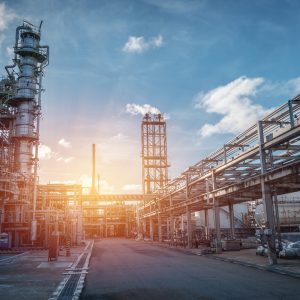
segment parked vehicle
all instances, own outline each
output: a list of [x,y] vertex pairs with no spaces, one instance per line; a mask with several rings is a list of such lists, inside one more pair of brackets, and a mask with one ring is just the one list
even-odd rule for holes
[[[281,256],[282,251],[285,251],[283,250],[288,248],[287,247],[292,243],[290,243],[287,241],[282,241],[281,244],[282,249],[280,247],[277,239],[276,242],[276,251],[277,257],[285,257],[283,253]],[[268,251],[267,244],[265,244],[257,247],[256,251],[256,255],[265,256],[269,255],[268,254]],[[293,242],[292,244],[294,244]]]
[[279,252],[279,257],[288,258],[295,258],[300,257],[300,241],[292,243],[289,244],[285,247]]

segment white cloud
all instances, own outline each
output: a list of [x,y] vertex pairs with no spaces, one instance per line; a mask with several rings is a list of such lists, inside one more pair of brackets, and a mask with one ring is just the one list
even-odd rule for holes
[[214,124],[210,124],[206,123],[199,131],[199,133],[202,137],[206,137],[216,133],[231,133],[236,134],[245,130],[259,119],[269,112],[269,110],[258,104],[254,104],[251,99],[251,97],[255,96],[259,87],[263,84],[264,80],[263,78],[254,78],[240,77],[226,85],[218,87],[206,93],[201,92],[197,95],[196,100],[197,104],[196,105],[197,108],[204,108],[206,112],[219,114],[223,116],[221,120]]
[[146,113],[159,114],[161,114],[160,113],[159,109],[148,104],[140,105],[133,103],[126,105],[126,112],[131,114],[134,115],[139,115],[137,114],[145,115]]
[[292,95],[292,97],[295,96],[300,93],[300,77],[296,77],[296,78],[291,79],[287,81],[287,82],[283,87],[287,94]]
[[6,47],[6,53],[9,58],[12,58],[14,53],[14,51],[13,47]]
[[162,46],[164,41],[163,42],[163,37],[160,35],[158,35],[158,36],[151,39],[150,41],[150,45],[153,45],[153,47],[158,48]]
[[113,193],[114,191],[114,186],[109,184],[106,180],[100,180],[100,193],[104,194],[106,193],[110,194],[108,193]]
[[56,161],[59,162],[69,163],[75,159],[74,157],[69,157],[65,158],[65,157],[60,156],[56,158]]
[[74,157],[68,157],[63,160],[65,163],[69,163],[75,159]]
[[39,146],[39,158],[42,160],[49,160],[53,158],[55,161],[60,162],[68,163],[72,162],[75,158],[71,156],[72,157],[66,157],[60,156],[60,153],[58,152],[54,152],[49,146],[42,144],[40,145]]
[[127,136],[122,133],[118,133],[118,134],[110,138],[111,141],[120,141],[124,140],[128,138],[128,136]]
[[17,18],[17,14],[12,10],[7,8],[5,4],[6,3],[0,3],[0,31],[4,31],[7,27],[9,23],[10,22],[16,18]]
[[53,184],[61,184],[72,185],[77,184],[76,180],[50,180],[50,182],[48,183]]
[[42,160],[48,160],[52,158],[55,154],[49,146],[41,144],[40,146],[39,144],[39,158]]
[[125,44],[122,49],[122,51],[129,53],[141,53],[146,51],[150,49],[158,48],[162,47],[162,46],[164,42],[163,38],[160,34],[158,36],[150,38],[147,42],[143,36],[138,37],[132,36],[130,36]]
[[4,30],[7,28],[8,24],[16,18],[18,17],[16,13],[12,10],[6,7],[5,3],[0,3],[0,46],[1,46],[6,37],[4,33]]
[[179,14],[186,14],[192,12],[194,12],[199,9],[204,7],[206,3],[206,1],[194,0],[183,0],[185,1],[179,0],[162,0],[164,1],[158,0],[141,0],[144,2],[148,4],[158,8],[165,11],[174,13]]
[[71,147],[71,143],[67,141],[63,138],[59,140],[58,143],[60,145],[65,148],[70,148]]
[[125,192],[136,193],[140,193],[142,190],[142,186],[139,184],[127,184],[123,186],[122,189]]

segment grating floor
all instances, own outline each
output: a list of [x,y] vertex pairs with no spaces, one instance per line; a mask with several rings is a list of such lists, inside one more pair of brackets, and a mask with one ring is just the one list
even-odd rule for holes
[[[77,286],[79,278],[80,278],[81,274],[72,274],[69,278],[67,282],[63,288],[57,299],[58,300],[68,300],[72,299],[73,296]],[[86,251],[82,256],[77,265],[76,264],[76,268],[83,268],[88,255],[88,251]],[[75,269],[74,272],[76,272]]]

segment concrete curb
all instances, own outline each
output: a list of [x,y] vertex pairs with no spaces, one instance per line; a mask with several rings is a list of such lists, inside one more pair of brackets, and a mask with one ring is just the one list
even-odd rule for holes
[[299,279],[300,277],[300,273],[286,270],[282,270],[282,268],[278,266],[266,266],[264,265],[247,262],[242,261],[230,258],[222,257],[212,254],[202,254],[200,249],[198,253],[196,252],[191,251],[187,249],[177,248],[171,247],[167,245],[157,243],[149,241],[144,241],[142,242],[146,243],[163,248],[177,251],[203,257],[222,261],[240,265],[247,267],[254,268],[259,270],[266,271],[283,275]]

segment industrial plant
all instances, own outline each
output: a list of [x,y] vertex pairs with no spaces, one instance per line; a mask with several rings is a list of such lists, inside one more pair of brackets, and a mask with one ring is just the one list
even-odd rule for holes
[[13,60],[11,65],[5,66],[6,73],[0,81],[0,250],[48,249],[48,261],[56,260],[61,249],[67,249],[66,256],[70,256],[71,249],[88,241],[117,237],[153,242],[173,248],[202,249],[208,253],[219,254],[223,251],[247,248],[261,249],[260,255],[268,256],[270,265],[276,265],[278,257],[287,255],[285,248],[286,242],[300,241],[300,95],[288,100],[256,123],[227,142],[213,152],[187,168],[174,178],[170,178],[168,152],[167,135],[167,120],[162,113],[145,113],[137,128],[140,132],[141,174],[142,194],[102,194],[96,183],[97,163],[96,145],[91,141],[91,153],[85,154],[91,158],[92,174],[92,185],[87,195],[80,184],[40,184],[38,174],[40,134],[40,120],[42,109],[43,80],[50,57],[49,46],[42,44],[42,21],[37,27],[25,21],[16,28]]
[[299,232],[300,218],[300,202],[297,194],[291,194],[299,191],[299,161],[300,101],[298,96],[288,101],[252,126],[197,163],[189,167],[172,180],[168,176],[167,127],[163,114],[145,114],[141,123],[141,138],[142,194],[110,195],[100,194],[96,187],[96,145],[92,145],[92,157],[93,175],[92,186],[88,195],[82,193],[82,185],[50,184],[43,185],[38,182],[39,125],[42,106],[42,79],[49,60],[49,47],[41,44],[41,35],[42,23],[37,27],[25,21],[16,31],[13,64],[5,67],[6,73],[0,81],[0,202],[1,248],[36,247],[47,248],[54,236],[55,243],[77,245],[86,239],[122,236],[134,238],[155,240],[173,245],[191,248],[202,244],[211,247],[218,253],[227,247],[241,247],[241,239],[254,238],[258,228],[261,235],[268,239],[269,257],[272,263],[276,263],[276,241],[283,232]]

